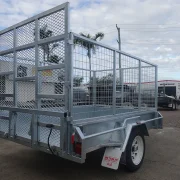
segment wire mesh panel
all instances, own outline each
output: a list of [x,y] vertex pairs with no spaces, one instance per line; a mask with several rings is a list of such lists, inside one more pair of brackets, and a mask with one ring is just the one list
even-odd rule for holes
[[39,19],[40,30],[40,34],[39,39],[42,39],[54,36],[60,35],[65,33],[65,10],[63,9],[59,11],[51,14],[50,15]]
[[35,21],[34,21],[32,22],[31,22],[25,25],[18,28],[17,28],[16,32],[17,36],[17,46],[21,46],[26,44],[34,42],[35,38]]
[[29,139],[31,138],[30,133],[31,135],[31,126],[32,114],[24,113],[17,112],[19,113],[17,113],[16,128],[16,135],[21,137]]
[[[102,106],[102,104],[107,105],[112,105],[113,99],[113,72],[112,70],[110,71],[103,71],[97,72],[95,77],[94,84],[95,86],[96,84],[96,101],[95,103],[99,105],[101,104]],[[93,92],[93,83],[92,85],[92,94]]]
[[155,85],[155,67],[151,66],[150,66],[146,63],[142,63],[141,76],[141,103],[142,107],[151,107],[155,108],[155,88],[156,90]]
[[20,51],[17,52],[17,77],[27,77],[31,76],[30,77],[35,75],[35,48],[32,48],[28,49]]
[[1,56],[0,57],[0,63],[1,61],[0,69],[1,74],[2,72],[6,72],[13,71],[13,67],[14,57],[13,53],[11,53]]
[[[60,147],[60,130],[52,129],[52,131],[49,141],[49,143],[51,147],[53,146]],[[42,127],[38,127],[39,137],[39,141],[40,143],[44,143],[47,144],[48,142],[48,137],[50,133],[50,128]]]
[[[49,98],[41,98],[40,102],[42,108],[47,110],[54,111],[61,111],[63,110],[65,105],[63,99],[60,99],[50,98],[51,95],[61,95],[65,93],[64,91],[65,77],[65,65],[63,68],[63,64],[65,63],[65,42],[64,40],[62,41],[56,41],[52,43],[46,44],[41,45],[43,46],[39,46],[39,67],[46,67],[46,69],[38,71],[39,87],[39,92],[41,95],[46,94],[44,95],[49,95]],[[62,65],[62,67],[58,69],[58,67]],[[52,68],[48,69],[48,66]]]
[[1,115],[0,122],[0,132],[7,133],[9,132],[9,120],[1,117],[7,117],[8,119],[9,115],[9,112],[5,110],[0,110],[0,117]]
[[62,112],[63,114],[64,110],[64,100],[62,100],[51,98],[42,98],[40,99],[41,103],[41,108],[42,110],[51,111]]
[[[14,102],[13,95],[13,79],[14,55],[13,53],[6,53],[8,54],[1,55],[0,58],[0,106],[5,107],[9,107],[13,106],[13,100]],[[7,50],[13,48],[13,31],[10,31],[0,35],[0,52],[4,50]]]
[[16,85],[17,105],[20,108],[31,108],[29,109],[35,108],[35,80],[23,79],[23,78],[35,76],[35,48],[30,48],[25,50],[19,51],[17,53],[17,61],[16,59],[17,65],[17,73],[16,73],[18,80],[15,85]]
[[77,69],[74,69],[73,72],[74,76],[73,77],[73,105],[76,106],[88,105],[92,104],[92,94],[89,93],[90,86],[89,88],[88,85],[90,81],[90,71]]
[[[48,136],[50,135],[49,142],[49,143],[51,147],[53,146],[60,147],[60,130],[56,129],[52,129],[52,133],[50,134],[50,128],[44,127],[40,127],[39,125],[38,130],[39,134],[38,135],[38,139],[39,137],[38,141],[42,143],[48,144]],[[49,116],[40,115],[39,118],[38,122],[50,124],[57,125],[61,126],[60,125],[60,119],[59,117],[55,117]]]
[[12,96],[13,96],[13,54],[12,53],[2,56],[0,56],[0,88],[0,106],[10,107],[13,106],[13,97],[9,97]]
[[17,107],[21,108],[34,109],[35,107],[35,82],[33,81],[18,81],[17,83],[16,81],[17,91]]
[[[0,97],[0,106],[8,106],[8,104],[14,105],[20,108],[30,108],[41,107],[51,111],[56,106],[56,111],[60,109],[57,108],[64,106],[64,100],[60,101],[55,98],[46,98],[40,97],[36,94],[56,95],[64,93],[65,69],[59,66],[59,68],[54,66],[65,63],[65,46],[67,42],[68,22],[67,12],[68,10],[68,3],[65,3],[50,10],[15,25],[9,31],[3,30],[0,34],[0,53],[6,49],[7,54],[3,53],[0,57],[0,78],[0,90],[1,94],[12,94],[12,97],[7,96]],[[39,70],[38,67],[46,67],[51,66],[50,70],[48,68]],[[17,98],[13,104],[13,97]],[[8,74],[7,72],[13,72],[13,74]],[[35,102],[40,104],[35,106]],[[6,72],[5,76],[2,72]]]
[[0,51],[2,51],[13,48],[13,30],[10,31],[5,33],[1,35],[0,36]]
[[[121,67],[124,68],[134,68],[137,67],[135,68],[139,67],[139,60],[138,60],[135,58],[122,54],[120,54]],[[116,63],[117,63],[116,67],[119,63],[119,60],[118,59]],[[119,53],[117,54],[119,55]],[[119,56],[117,57],[119,58]]]
[[[104,111],[107,112],[107,108],[113,110],[109,113],[111,114],[115,112],[121,113],[140,110],[146,107],[154,107],[155,103],[155,97],[152,92],[155,92],[155,83],[153,86],[151,82],[151,87],[146,85],[147,91],[145,87],[145,82],[151,81],[155,82],[155,66],[153,66],[137,58],[110,48],[103,45],[84,38],[78,35],[74,35],[74,47],[73,58],[74,62],[73,81],[74,82],[73,95],[74,109],[77,109],[76,106],[83,105],[82,97],[87,87],[90,101],[85,100],[87,104],[92,106],[96,108],[88,108],[91,112],[92,116],[97,115],[96,111],[102,111],[104,106]],[[76,86],[80,89],[84,88],[75,95],[75,90]],[[101,106],[101,110],[97,108]],[[116,112],[115,108],[118,109]],[[87,113],[89,118],[89,112],[88,113]],[[83,109],[82,112],[84,114]]]
[[[13,117],[8,121],[8,117],[4,119],[0,119],[0,131],[8,133],[9,123],[10,122],[11,129],[10,133],[14,136],[19,138],[21,137],[31,139],[32,134],[32,144],[37,144],[37,133],[39,137],[38,141],[47,144],[50,129],[45,127],[38,126],[38,132],[35,131],[37,124],[36,122],[32,128],[32,121],[34,122],[38,119],[38,123],[44,123],[44,126],[49,123],[57,125],[55,129],[53,129],[50,139],[50,145],[60,147],[60,130],[57,129],[57,126],[60,126],[60,118],[58,117],[39,115],[44,113],[48,114],[55,110],[64,114],[65,104],[66,101],[66,112],[68,109],[70,101],[66,100],[68,97],[69,91],[66,87],[69,82],[69,73],[64,69],[68,70],[68,66],[70,59],[67,54],[68,50],[69,25],[68,23],[69,19],[68,14],[69,7],[68,3],[65,3],[17,24],[11,27],[6,30],[0,31],[0,107],[6,107],[12,115],[12,106],[13,108]],[[0,112],[0,116],[3,118],[4,114]]]
[[121,84],[118,92],[116,93],[120,95],[118,96],[117,94],[118,98],[119,96],[121,97],[118,103],[120,103],[122,107],[123,106],[127,107],[127,106],[136,108],[137,106],[138,108],[138,102],[139,94],[138,96],[139,78],[139,69],[135,68],[131,68],[129,69],[122,69],[122,73],[123,78],[122,79],[122,83],[119,84]]
[[[112,105],[112,94],[109,89],[109,86],[112,86],[112,69],[111,71],[107,71],[94,73],[96,71],[101,71],[111,69],[113,68],[113,51],[106,48],[95,45],[92,43],[75,37],[74,44],[74,52],[73,56],[74,62],[74,69],[73,80],[74,84],[73,93],[73,98],[74,106],[81,105],[91,105],[95,103],[97,104],[101,104]],[[94,96],[96,96],[96,99],[94,99]],[[95,87],[96,85],[96,89],[95,91]]]
[[65,42],[63,41],[54,41],[56,42],[44,44],[40,46],[39,47],[39,66],[43,66],[56,65],[62,63],[66,62],[65,61]]
[[[49,97],[43,98],[41,98],[41,107],[44,109],[52,111],[60,111],[64,109],[64,99],[58,99],[58,94],[59,95],[64,95],[65,73],[65,69],[63,68],[59,69],[48,69],[40,71],[39,71],[38,75],[39,81],[39,93],[42,95],[49,95]],[[53,98],[56,96],[57,96],[57,100],[56,98]]]
[[1,75],[0,78],[0,106],[4,106],[9,107],[13,106],[13,83],[10,75]]
[[9,131],[9,121],[8,120],[0,119],[0,130],[1,132],[8,133]]

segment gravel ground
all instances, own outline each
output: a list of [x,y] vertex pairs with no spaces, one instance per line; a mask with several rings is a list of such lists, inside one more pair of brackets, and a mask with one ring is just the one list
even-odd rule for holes
[[163,115],[164,119],[163,123],[164,125],[164,127],[175,127],[180,128],[180,109],[176,110],[177,111],[172,111],[168,109],[159,109],[160,113]]
[[146,154],[145,159],[143,165],[140,170],[134,173],[127,172],[124,166],[120,166],[120,170],[116,171],[111,170],[104,168],[100,166],[101,162],[101,152],[99,151],[95,153],[90,154],[87,159],[86,163],[82,165],[59,158],[54,157],[51,155],[42,152],[36,151],[18,144],[4,140],[0,139],[0,180],[61,180],[68,179],[72,180],[76,179],[81,180],[105,180],[107,179],[122,180],[179,180],[180,178],[180,119],[180,111],[160,111],[164,117],[164,130],[150,130],[150,137],[146,137]]

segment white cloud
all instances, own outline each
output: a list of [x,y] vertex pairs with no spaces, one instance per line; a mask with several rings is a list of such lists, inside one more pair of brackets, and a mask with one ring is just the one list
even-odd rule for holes
[[[118,47],[116,42],[117,34],[115,24],[119,24],[121,28],[122,50],[124,51],[146,59],[159,65],[160,69],[160,74],[159,78],[163,77],[163,71],[168,76],[174,78],[180,77],[180,64],[180,55],[179,57],[180,49],[180,33],[177,27],[180,27],[179,18],[180,20],[180,1],[176,0],[166,0],[162,1],[152,0],[109,0],[70,0],[71,10],[71,29],[77,33],[82,32],[88,32],[93,34],[99,31],[105,32],[104,42],[114,47]],[[7,27],[23,20],[33,15],[48,9],[65,2],[65,0],[7,0],[9,1],[0,0],[0,27]],[[174,71],[177,71],[175,75],[173,75]]]
[[160,52],[158,53],[171,52],[172,50],[172,48],[165,47],[164,45],[162,46],[160,46],[155,49],[155,51]]

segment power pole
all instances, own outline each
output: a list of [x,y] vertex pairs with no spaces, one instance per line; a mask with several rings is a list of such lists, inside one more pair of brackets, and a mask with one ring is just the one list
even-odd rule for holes
[[[116,23],[116,27],[118,32],[118,38],[117,42],[118,42],[119,49],[121,52],[121,40],[120,33],[120,29],[117,25]],[[119,79],[121,76],[121,55],[119,52],[119,70],[120,68],[119,73]],[[120,81],[121,81],[121,80],[120,79]]]
[[120,33],[120,29],[117,25],[116,23],[116,27],[118,31],[118,38],[117,42],[118,42],[119,49],[121,52],[121,40]]
[[[122,68],[121,57],[121,53],[119,53],[119,81],[121,82],[119,82],[121,86],[121,107],[123,104],[123,93],[124,89],[123,82],[123,70],[120,68]],[[119,49],[121,52],[121,40],[120,33],[120,29],[117,25],[116,23],[116,27],[118,32],[118,38],[117,42],[118,42]]]

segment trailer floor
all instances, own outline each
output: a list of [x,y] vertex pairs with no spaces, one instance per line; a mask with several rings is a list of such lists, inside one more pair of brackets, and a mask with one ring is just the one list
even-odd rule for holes
[[68,179],[72,180],[76,179],[81,180],[87,179],[88,180],[103,180],[107,179],[116,180],[128,180],[132,179],[137,180],[171,180],[179,180],[180,174],[180,111],[167,111],[163,110],[161,112],[164,117],[164,126],[165,126],[163,130],[150,130],[150,137],[146,137],[146,154],[144,162],[142,167],[138,172],[132,173],[127,172],[122,165],[120,171],[115,171],[104,168],[100,166],[101,159],[100,152],[90,154],[87,160],[87,163],[83,165],[74,163],[63,159],[54,157],[51,155],[42,152],[36,151],[18,144],[1,139],[0,140],[0,180],[52,180],[61,180]]

